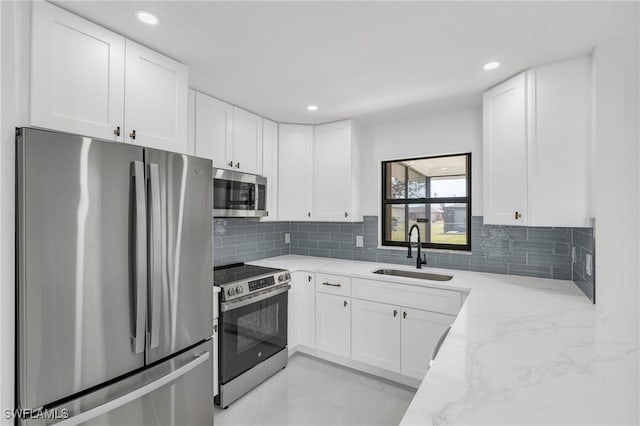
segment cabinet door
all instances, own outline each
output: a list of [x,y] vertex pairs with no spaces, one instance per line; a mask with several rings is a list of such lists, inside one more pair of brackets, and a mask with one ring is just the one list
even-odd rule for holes
[[266,198],[267,216],[262,217],[262,221],[271,221],[278,220],[278,128],[278,124],[268,120],[264,119],[263,126],[262,175],[267,178],[266,191]]
[[279,168],[278,191],[278,212],[280,220],[311,220],[316,218],[312,215],[313,167],[313,127],[305,125],[295,125],[279,124],[279,150],[278,157]]
[[439,339],[445,331],[455,320],[455,316],[412,309],[402,308],[401,345],[401,374],[419,379],[422,379],[428,370],[430,359],[436,344]]
[[125,42],[124,38],[77,16],[45,2],[34,2],[32,12],[32,36],[30,122],[34,126],[117,141],[124,141],[124,92]]
[[591,84],[591,61],[589,55],[543,66],[530,71],[535,89],[531,91],[535,97],[531,103],[535,105],[533,124],[535,128],[534,136],[529,145],[529,172],[528,187],[529,225],[542,226],[582,227],[588,225],[589,184],[590,144]]
[[231,169],[232,165],[233,123],[233,106],[214,98],[198,92],[196,92],[195,117],[195,152],[197,156],[211,159],[214,167],[218,168]]
[[315,276],[313,273],[301,272],[299,278],[299,310],[297,317],[299,322],[298,329],[298,340],[299,344],[312,348],[316,348],[316,331],[315,327],[316,321],[316,305]]
[[322,293],[316,293],[316,341],[317,349],[345,357],[350,357],[350,299],[345,297]]
[[526,73],[523,73],[483,93],[483,98],[484,204],[484,223],[488,224],[527,225],[527,144],[528,135],[527,118],[527,90]]
[[315,220],[326,221],[350,221],[352,200],[352,145],[351,137],[352,133],[350,120],[322,125],[315,126],[314,132],[313,155],[313,215]]
[[147,48],[126,40],[125,98],[126,141],[147,147],[187,154],[187,122],[188,72],[186,66]]
[[263,149],[263,125],[261,117],[236,107],[234,107],[233,146],[232,156],[235,168],[243,172],[262,175]]
[[400,373],[400,337],[401,317],[400,308],[396,306],[357,299],[352,299],[352,359],[371,365]]
[[291,275],[291,287],[288,293],[288,306],[287,339],[288,348],[291,349],[299,345],[298,337],[300,333],[299,330],[300,318],[299,320],[300,312],[300,295],[304,273],[296,272]]

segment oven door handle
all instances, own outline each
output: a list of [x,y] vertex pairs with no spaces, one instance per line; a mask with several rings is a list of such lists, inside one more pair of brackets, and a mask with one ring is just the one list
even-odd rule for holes
[[250,295],[245,298],[237,299],[232,301],[226,302],[222,302],[220,305],[220,312],[226,312],[258,302],[286,292],[292,287],[288,284],[280,286],[276,289],[271,290],[259,293],[260,294]]

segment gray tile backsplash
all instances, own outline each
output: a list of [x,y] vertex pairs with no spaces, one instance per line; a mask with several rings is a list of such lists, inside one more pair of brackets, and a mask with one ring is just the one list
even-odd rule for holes
[[[593,300],[593,279],[583,274],[586,253],[593,253],[592,228],[521,227],[511,226],[485,225],[481,216],[473,216],[472,221],[472,253],[462,253],[435,251],[426,251],[427,266],[452,269],[569,280],[573,279],[586,295]],[[323,222],[261,222],[257,219],[214,219],[214,266],[290,254],[408,265],[415,264],[415,253],[413,259],[407,259],[405,250],[378,249],[378,216],[365,216],[363,221],[355,223]],[[577,262],[572,264],[571,247],[576,244]],[[363,247],[356,247],[356,235],[363,235]],[[285,232],[290,232],[291,244],[285,244]]]
[[[593,303],[595,303],[595,248],[593,230],[592,228],[572,228],[572,234],[573,244],[575,247],[575,256],[576,260],[573,266],[573,280],[576,284]],[[587,254],[592,255],[592,260],[593,270],[591,275],[587,275],[586,270]]]

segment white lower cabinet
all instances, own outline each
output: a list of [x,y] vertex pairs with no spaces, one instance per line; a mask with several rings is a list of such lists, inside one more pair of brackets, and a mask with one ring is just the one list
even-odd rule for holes
[[316,345],[319,350],[346,357],[350,357],[351,335],[351,301],[349,297],[338,295],[317,292],[316,295]]
[[401,345],[401,374],[418,379],[422,379],[425,375],[429,367],[429,363],[435,346],[440,338],[446,330],[455,320],[455,316],[413,309],[402,308]]
[[299,345],[303,345],[309,348],[315,348],[315,327],[316,319],[315,312],[316,308],[315,303],[315,274],[304,272],[296,272],[292,274],[291,287],[289,295],[288,343],[289,348],[293,349]]
[[364,300],[352,299],[352,359],[361,362],[395,372],[400,372],[401,366],[401,324],[400,307]]

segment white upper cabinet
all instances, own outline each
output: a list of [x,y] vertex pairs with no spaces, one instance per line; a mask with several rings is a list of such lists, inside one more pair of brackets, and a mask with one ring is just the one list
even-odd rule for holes
[[484,222],[488,224],[577,227],[589,226],[589,197],[588,188],[591,159],[590,139],[591,125],[591,59],[584,56],[531,69],[489,90],[483,95],[484,157]]
[[278,124],[264,118],[263,123],[262,173],[267,180],[266,189],[266,200],[267,216],[262,217],[262,221],[271,221],[278,220]]
[[125,38],[88,21],[45,2],[34,2],[32,12],[32,38],[30,119],[31,125],[106,139],[124,141],[124,98]]
[[232,155],[233,167],[243,172],[254,174],[262,175],[263,159],[263,119],[259,116],[234,106],[233,146]]
[[278,151],[278,215],[280,220],[313,220],[316,218],[312,215],[313,169],[313,127],[308,125],[301,125],[279,124]]
[[187,153],[187,108],[188,86],[188,70],[186,66],[127,39],[126,46],[125,94],[125,109],[126,131],[125,140],[142,146],[183,153]]
[[589,194],[588,189],[591,159],[590,118],[592,110],[591,97],[591,59],[588,55],[569,60],[555,63],[536,68],[530,71],[532,90],[532,121],[535,125],[528,153],[529,177],[528,194],[529,224],[540,226],[557,226],[578,227],[589,226]]
[[527,82],[526,73],[522,73],[484,93],[483,97],[484,159],[483,163],[484,177],[484,224],[527,225],[527,209]]
[[313,156],[313,219],[319,221],[353,221],[362,220],[356,204],[357,193],[356,189],[357,179],[357,143],[354,126],[351,120],[314,126]]
[[187,67],[158,53],[137,44],[73,14],[45,2],[34,2],[32,16],[31,104],[30,125],[106,139],[133,143],[154,148],[187,153]]
[[199,92],[195,92],[195,155],[201,157],[211,159],[214,167],[232,169],[233,125],[233,106]]

